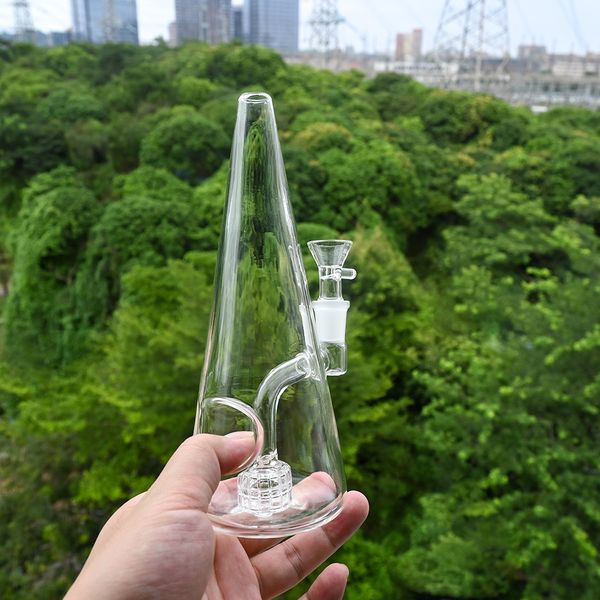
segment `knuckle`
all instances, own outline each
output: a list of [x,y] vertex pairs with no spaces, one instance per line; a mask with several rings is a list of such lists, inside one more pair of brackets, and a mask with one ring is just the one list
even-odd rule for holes
[[285,557],[293,569],[295,574],[299,579],[303,579],[306,574],[304,560],[296,545],[292,540],[284,542],[284,549]]

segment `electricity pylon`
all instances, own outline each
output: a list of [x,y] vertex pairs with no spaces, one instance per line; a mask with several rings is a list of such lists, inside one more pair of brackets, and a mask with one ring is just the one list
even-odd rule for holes
[[311,28],[310,45],[311,49],[316,50],[321,52],[324,60],[324,66],[328,67],[331,59],[331,51],[338,50],[339,39],[338,38],[338,27],[344,21],[343,17],[339,14],[337,7],[337,0],[316,0],[313,4],[313,9],[309,23]]
[[105,0],[104,6],[105,10],[105,13],[103,21],[103,33],[105,42],[112,42],[116,41],[115,38],[116,23],[115,18],[115,7],[114,0]]
[[13,4],[15,24],[15,36],[18,41],[33,43],[34,39],[34,27],[28,0],[14,0]]
[[489,74],[497,74],[505,71],[510,55],[507,4],[507,0],[446,0],[434,42],[436,61],[447,66],[445,68],[457,78],[467,73],[476,91],[480,90],[484,73]]

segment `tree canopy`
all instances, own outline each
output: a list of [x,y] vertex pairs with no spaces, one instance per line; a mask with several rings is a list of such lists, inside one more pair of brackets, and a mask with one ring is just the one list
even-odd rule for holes
[[488,96],[429,89],[408,78],[387,72],[369,80],[356,71],[338,74],[285,63],[278,54],[256,46],[187,44],[180,48],[72,45],[48,49],[2,43],[0,58],[0,596],[20,600],[54,600],[62,596],[85,559],[99,530],[116,506],[149,485],[171,453],[191,431],[209,314],[236,101],[244,90],[268,91],[274,98],[292,201],[311,287],[318,281],[304,242],[341,235],[355,241],[348,261],[360,275],[344,289],[352,303],[348,323],[349,373],[330,382],[349,484],[367,493],[372,513],[360,534],[340,552],[352,571],[347,597],[352,600],[405,599],[594,600],[600,596],[600,461],[600,113],[563,107],[538,116]]

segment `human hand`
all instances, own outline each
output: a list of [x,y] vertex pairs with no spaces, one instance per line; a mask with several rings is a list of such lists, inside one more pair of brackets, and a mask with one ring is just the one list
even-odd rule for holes
[[[251,453],[254,443],[252,437],[224,437],[202,434],[191,437],[179,447],[149,490],[129,500],[111,517],[102,530],[83,569],[64,600],[163,600],[222,599],[227,600],[272,598],[293,587],[336,551],[361,525],[368,513],[368,502],[360,492],[349,492],[344,496],[342,511],[333,521],[316,530],[296,535],[286,540],[248,540],[215,533],[206,512],[211,499],[223,474],[233,471]],[[343,597],[349,570],[343,565],[333,563],[321,573],[303,598],[307,600],[336,600]]]

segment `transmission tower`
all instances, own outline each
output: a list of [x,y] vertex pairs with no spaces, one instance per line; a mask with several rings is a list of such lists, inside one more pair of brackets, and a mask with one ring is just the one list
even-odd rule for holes
[[434,42],[436,61],[446,66],[448,72],[456,80],[468,81],[477,92],[481,89],[483,76],[493,74],[497,75],[505,71],[509,58],[509,38],[507,4],[507,0],[445,0],[444,6]]
[[33,43],[34,39],[34,27],[28,0],[14,0],[13,4],[15,24],[15,36],[18,41]]
[[321,52],[323,57],[325,67],[329,66],[332,55],[332,51],[338,50],[338,27],[344,21],[343,17],[339,14],[337,7],[337,0],[316,0],[313,4],[313,10],[309,22],[311,29],[310,45],[311,49]]
[[104,42],[115,42],[115,31],[116,27],[115,18],[115,7],[114,0],[105,0],[104,7],[105,11],[103,23]]

